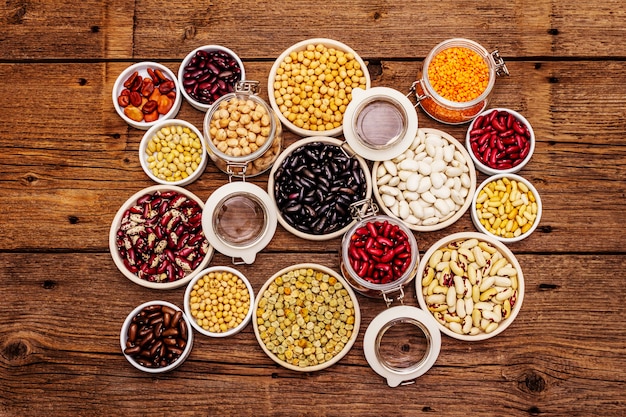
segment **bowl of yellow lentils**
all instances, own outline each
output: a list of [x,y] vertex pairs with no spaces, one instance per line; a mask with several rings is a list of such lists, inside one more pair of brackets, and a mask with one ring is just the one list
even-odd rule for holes
[[304,137],[311,136],[339,136],[343,130],[343,114],[352,97],[351,91],[355,88],[368,89],[371,85],[371,79],[365,62],[352,48],[335,40],[323,38],[314,38],[301,41],[287,48],[277,59],[271,68],[268,80],[268,95],[271,106],[283,124],[292,132]]
[[139,159],[144,172],[154,181],[160,184],[182,186],[187,185],[199,178],[207,166],[208,156],[201,132],[193,124],[181,119],[166,119],[157,122],[146,131],[140,143],[139,150]]
[[193,328],[201,334],[212,337],[228,337],[240,332],[249,323],[252,316],[252,306],[254,302],[254,291],[248,279],[239,271],[233,268],[225,266],[214,266],[200,271],[189,283],[184,294],[184,311]]
[[274,274],[263,286],[257,296],[254,305],[253,327],[257,339],[262,349],[273,361],[291,370],[307,372],[322,370],[334,364],[346,355],[353,345],[358,335],[361,318],[358,301],[351,288],[339,273],[322,265],[310,263],[304,263],[287,267]]

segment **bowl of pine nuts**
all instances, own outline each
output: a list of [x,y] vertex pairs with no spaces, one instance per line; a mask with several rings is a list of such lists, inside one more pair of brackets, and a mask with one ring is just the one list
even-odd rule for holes
[[201,132],[195,126],[188,122],[180,119],[172,119],[159,121],[146,131],[140,143],[139,150],[139,157],[142,168],[149,178],[160,184],[182,186],[190,184],[201,176],[207,166],[208,156]]
[[542,214],[542,203],[539,193],[530,181],[516,174],[500,174],[489,177],[478,186],[472,200],[471,209],[471,218],[475,227],[480,231],[504,243],[515,243],[528,237],[534,232],[540,221]]
[[184,297],[184,309],[188,319],[195,330],[204,335],[212,337],[228,337],[240,332],[249,323],[252,316],[252,306],[254,302],[254,291],[248,279],[239,271],[233,268],[225,266],[214,266],[199,272],[188,284]]
[[311,136],[339,136],[343,130],[343,115],[347,106],[351,100],[351,93],[354,88],[368,89],[371,85],[370,75],[364,61],[352,48],[335,40],[324,38],[314,38],[301,41],[287,48],[277,59],[271,68],[268,80],[268,95],[270,104],[282,122],[290,131],[304,137]]
[[525,285],[522,270],[515,256],[505,244],[488,235],[475,232],[462,232],[447,236],[434,243],[421,259],[417,272],[416,293],[420,307],[434,316],[441,331],[452,338],[468,341],[476,341],[488,339],[501,333],[515,320],[522,306]]

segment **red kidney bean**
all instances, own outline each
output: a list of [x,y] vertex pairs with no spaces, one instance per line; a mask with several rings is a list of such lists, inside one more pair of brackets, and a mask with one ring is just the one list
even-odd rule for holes
[[[132,120],[150,122],[157,120],[159,115],[168,113],[171,108],[176,97],[175,83],[164,75],[162,71],[158,69],[153,69],[148,67],[146,70],[149,76],[144,78],[136,71],[123,82],[124,88],[118,97],[118,103],[123,109],[130,105],[139,108],[140,112],[133,112],[133,114],[138,114],[137,118]],[[162,105],[158,106],[161,95],[167,96],[163,101]]]
[[508,169],[516,166],[524,160],[530,151],[530,133],[527,127],[512,114],[506,111],[493,110],[490,114],[476,117],[470,135],[470,148],[479,161],[490,168],[501,169]]
[[[180,311],[175,311],[167,306],[154,305],[143,308],[138,314],[133,317],[127,333],[127,339],[124,353],[130,356],[141,365],[150,368],[157,368],[167,366],[179,359],[187,343],[187,332],[185,319]],[[176,319],[171,318],[173,315]]]
[[287,223],[301,232],[317,235],[328,234],[341,229],[351,223],[350,205],[365,198],[366,192],[365,174],[358,160],[349,157],[337,145],[320,142],[311,142],[296,149],[284,159],[274,174],[274,196],[279,210]]
[[188,94],[195,100],[201,103],[208,104],[212,104],[216,100],[223,95],[234,91],[234,85],[241,80],[241,69],[235,58],[225,51],[209,51],[199,50],[192,58],[189,63],[185,66],[183,76],[183,87]]
[[200,222],[196,221],[197,217],[202,211],[198,203],[183,194],[157,191],[152,194],[147,194],[139,198],[136,204],[125,212],[116,236],[117,248],[128,270],[142,279],[153,282],[171,282],[181,279],[198,266],[208,252],[208,242],[204,236]]
[[358,227],[350,238],[348,249],[348,259],[353,269],[359,277],[376,284],[386,284],[397,280],[407,271],[411,256],[411,248],[406,233],[399,226],[392,224],[385,220],[368,222],[363,226]]

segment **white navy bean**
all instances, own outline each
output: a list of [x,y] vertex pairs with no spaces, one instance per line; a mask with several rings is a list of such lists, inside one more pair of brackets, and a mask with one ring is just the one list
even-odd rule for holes
[[397,169],[396,164],[389,160],[383,162],[384,167],[387,173],[388,173],[393,176],[396,176],[397,174]]

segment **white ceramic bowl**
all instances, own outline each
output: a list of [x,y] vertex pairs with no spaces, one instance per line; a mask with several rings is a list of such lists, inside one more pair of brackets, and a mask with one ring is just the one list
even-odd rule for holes
[[343,126],[341,125],[332,129],[322,131],[305,129],[297,126],[293,123],[280,111],[280,107],[277,103],[276,98],[274,94],[275,88],[274,84],[278,69],[288,56],[293,52],[297,52],[306,50],[307,45],[323,45],[328,49],[334,49],[353,54],[361,69],[366,80],[365,89],[371,87],[371,81],[369,72],[365,63],[359,55],[350,47],[338,41],[325,38],[313,38],[298,42],[285,50],[277,59],[272,66],[268,80],[268,95],[271,106],[278,116],[284,126],[294,133],[303,137],[312,136],[329,136],[333,137],[341,134],[343,130]]
[[[505,243],[513,243],[524,239],[532,234],[539,224],[542,214],[542,202],[539,193],[530,181],[516,174],[499,174],[487,178],[478,186],[472,199],[471,212],[471,217],[475,226],[479,231]],[[484,187],[492,182],[503,179],[512,180],[523,184],[528,188],[528,192],[533,194],[536,204],[536,209],[534,213],[531,211],[529,215],[530,218],[524,217],[522,221],[532,221],[530,228],[518,236],[508,237],[491,232],[481,223],[477,208],[480,191],[484,189]],[[523,204],[530,209],[531,207],[525,203]],[[516,219],[511,219],[511,221]]]
[[[453,224],[461,218],[469,208],[476,188],[476,173],[474,165],[467,151],[461,143],[448,133],[436,129],[424,128],[420,128],[417,133],[422,132],[426,134],[432,133],[440,136],[450,144],[454,145],[454,149],[460,153],[465,162],[462,166],[467,168],[466,174],[469,179],[469,186],[465,197],[460,196],[463,200],[462,205],[453,214],[434,224],[429,224],[422,219],[418,219],[420,223],[411,222],[404,220],[398,213],[391,210],[385,203],[382,197],[380,190],[382,186],[388,186],[388,184],[377,185],[379,178],[378,173],[379,169],[384,169],[384,162],[375,162],[372,171],[373,193],[378,204],[388,216],[401,220],[412,230],[420,232],[428,232],[442,229]],[[452,162],[448,162],[445,166],[447,168],[453,167]],[[413,150],[413,145],[409,148]],[[408,213],[413,214],[412,210]]]
[[[348,284],[339,273],[327,267],[318,264],[306,263],[289,266],[281,270],[272,276],[263,286],[259,292],[254,304],[254,317],[253,324],[255,335],[263,351],[275,362],[284,367],[295,371],[308,372],[318,371],[326,368],[336,363],[348,353],[358,336],[361,318],[359,306],[356,296]],[[266,346],[262,335],[264,331],[259,323],[263,318],[263,314],[267,311],[266,307],[268,300],[276,286],[274,283],[276,279],[294,271],[306,270],[311,269],[335,278],[343,287],[346,291],[344,298],[349,297],[352,304],[354,321],[350,336],[345,335],[345,343],[339,352],[335,353],[330,359],[318,364],[305,366],[301,366],[285,361],[280,358]],[[304,320],[302,313],[294,308],[292,312],[287,313],[289,318],[289,313],[294,313],[294,324],[300,323],[305,325],[300,326],[300,334],[297,338],[292,335],[297,345],[298,339],[306,343],[307,338],[304,334],[307,326],[300,320]],[[320,303],[320,307],[328,305]],[[256,313],[259,309],[263,310],[258,313]],[[283,310],[287,307],[283,304]],[[317,304],[314,299],[313,305]],[[324,291],[320,290],[320,295]],[[261,315],[257,319],[257,314]]]
[[[512,323],[520,311],[524,296],[525,286],[522,270],[515,256],[505,244],[487,235],[475,232],[461,232],[444,237],[432,245],[422,257],[418,267],[416,283],[416,293],[420,307],[425,311],[430,311],[436,319],[439,329],[450,337],[467,341],[476,341],[488,339],[501,333]],[[499,261],[506,263],[507,268],[514,268],[516,272],[515,285],[511,283],[507,286],[502,282],[490,285],[486,280],[494,277],[489,275],[489,270],[484,268],[477,268],[483,271],[482,280],[476,281],[480,289],[480,283],[484,283],[486,289],[479,294],[485,294],[484,301],[494,306],[498,303],[500,310],[505,311],[504,302],[491,303],[493,297],[505,297],[505,287],[512,291],[512,297],[508,298],[509,304],[513,304],[510,309],[510,313],[501,313],[502,318],[497,327],[487,332],[481,328],[482,323],[477,327],[472,324],[473,328],[479,329],[476,334],[468,333],[459,333],[452,330],[449,324],[444,318],[444,314],[460,317],[459,313],[446,311],[438,312],[433,311],[438,305],[444,307],[449,304],[445,300],[447,294],[443,296],[444,302],[435,304],[433,299],[427,299],[429,286],[436,286],[445,287],[450,291],[454,291],[455,299],[461,299],[453,277],[454,273],[443,270],[438,273],[442,275],[440,282],[436,271],[433,279],[429,280],[428,267],[432,257],[433,263],[440,263],[441,258],[433,258],[434,255],[439,249],[449,247],[450,244],[460,244],[464,242],[468,244],[473,241],[479,244],[488,244],[493,251],[499,252],[506,261]],[[467,270],[471,265],[480,262],[475,259],[466,263],[466,272],[461,279],[464,284],[473,288],[470,279],[470,274]],[[483,317],[484,313],[479,318],[486,320],[485,329],[492,321],[498,319]],[[502,269],[498,267],[498,276],[507,278]],[[486,291],[496,292],[498,294],[489,296]],[[497,260],[490,264],[490,268],[499,263]],[[470,312],[468,321],[472,322],[472,313]],[[478,306],[470,296],[473,306]],[[487,256],[485,251],[481,250],[483,257]],[[457,249],[457,254],[464,252]],[[461,328],[464,323],[461,318]],[[464,309],[468,303],[464,302]],[[468,293],[472,295],[472,290]],[[426,296],[423,291],[427,291]]]
[[[184,297],[184,309],[189,322],[201,334],[212,337],[227,337],[238,333],[249,324],[252,315],[254,300],[254,291],[248,279],[239,271],[233,268],[226,266],[214,266],[199,272],[188,284]],[[212,332],[202,327],[193,316],[191,310],[191,294],[199,280],[213,272],[228,272],[239,278],[245,285],[247,289],[249,297],[248,302],[244,304],[244,308],[247,308],[247,312],[239,325],[222,332]]]
[[[199,263],[195,269],[185,275],[180,279],[172,281],[166,281],[158,282],[140,278],[136,273],[132,272],[126,264],[125,260],[118,249],[117,242],[118,232],[127,213],[132,207],[138,205],[138,200],[147,195],[154,195],[156,192],[165,193],[173,191],[183,195],[187,198],[196,202],[200,210],[200,220],[204,205],[203,201],[189,191],[181,187],[168,185],[156,185],[146,188],[132,195],[120,208],[116,214],[111,225],[109,236],[109,248],[113,261],[126,278],[137,284],[148,288],[157,289],[171,289],[180,287],[186,285],[196,274],[207,266],[213,256],[214,248],[205,242],[205,246],[206,253],[203,260]],[[162,220],[165,215],[166,217],[169,210],[161,215],[156,215],[157,219]],[[141,258],[142,253],[134,253],[137,259]],[[181,252],[174,250],[172,253],[184,256]],[[154,244],[157,245],[160,239],[156,238]],[[197,230],[202,231],[201,223]],[[191,252],[197,253],[194,249]],[[148,253],[147,248],[144,253]]]
[[[199,178],[205,170],[208,160],[208,156],[202,134],[194,125],[186,121],[178,119],[172,119],[170,120],[164,120],[160,121],[151,127],[144,135],[140,143],[139,150],[139,159],[144,172],[154,181],[160,184],[182,186],[190,184]],[[154,155],[146,153],[146,149],[148,145],[161,129],[165,127],[179,127],[190,129],[196,136],[198,141],[200,142],[201,148],[196,150],[200,155],[201,159],[196,169],[188,176],[175,181],[169,181],[154,175],[150,167],[150,162],[148,162],[148,157]]]
[[[115,109],[119,116],[131,126],[141,130],[146,130],[161,120],[170,119],[174,118],[178,114],[182,102],[182,98],[180,92],[179,84],[175,74],[168,68],[161,64],[154,62],[139,62],[125,69],[117,78],[112,90],[112,99]],[[176,97],[173,100],[173,104],[170,110],[165,114],[159,115],[159,118],[151,122],[141,121],[137,121],[130,118],[124,113],[124,108],[121,107],[117,99],[125,89],[124,84],[135,72],[143,78],[149,77],[148,68],[153,70],[158,69],[170,80],[175,84]]]
[[[185,78],[186,68],[199,51],[213,52],[218,51],[230,55],[236,62],[240,69],[240,76],[239,81],[245,80],[245,71],[243,62],[238,55],[229,48],[219,45],[205,45],[197,48],[190,52],[183,60],[178,71],[178,80],[182,94],[187,102],[192,105],[196,109],[205,112],[211,108],[212,104],[215,100],[211,101],[210,103],[201,101],[191,96],[185,89]],[[233,88],[230,92],[234,90],[234,83],[230,84]]]
[[[129,363],[139,370],[149,373],[162,373],[170,371],[180,366],[187,358],[192,350],[193,342],[193,335],[192,328],[184,314],[181,315],[181,319],[184,323],[184,327],[176,326],[177,330],[186,332],[185,347],[175,346],[184,350],[176,360],[165,366],[158,366],[150,367],[140,363],[134,356],[126,353],[127,343],[129,336],[129,329],[133,323],[133,319],[140,314],[143,309],[147,307],[158,306],[165,306],[177,312],[183,312],[180,308],[173,304],[165,301],[156,300],[144,303],[135,308],[126,318],[122,326],[120,334],[120,343],[122,352]],[[165,343],[161,349],[165,348]],[[137,345],[136,342],[133,346]]]
[[[344,144],[339,139],[327,137],[307,137],[299,140],[288,147],[279,155],[273,166],[268,179],[268,194],[278,214],[278,222],[288,231],[298,237],[309,240],[328,240],[343,235],[356,221],[355,219],[351,220],[347,225],[330,233],[322,234],[307,233],[298,229],[285,219],[283,214],[277,206],[275,188],[276,183],[275,178],[277,172],[280,168],[284,160],[299,148],[318,142],[335,146],[339,148]],[[366,161],[357,155],[352,156],[358,161],[365,178],[365,199],[370,199],[372,190],[371,176],[369,168]],[[346,216],[351,217],[350,212]]]
[[[466,137],[465,144],[470,155],[475,165],[476,169],[486,174],[491,175],[513,173],[520,171],[530,160],[534,152],[536,139],[533,128],[529,121],[521,114],[513,110],[505,108],[492,108],[484,111],[471,122],[466,133]],[[474,136],[480,138],[479,134],[473,135],[476,124],[480,123],[481,117],[485,118],[490,116],[493,111],[502,112],[506,112],[511,115],[526,127],[530,136],[529,143],[529,150],[526,156],[515,165],[509,168],[500,168],[489,166],[478,157],[472,143],[471,137]],[[481,123],[483,129],[486,127]]]

